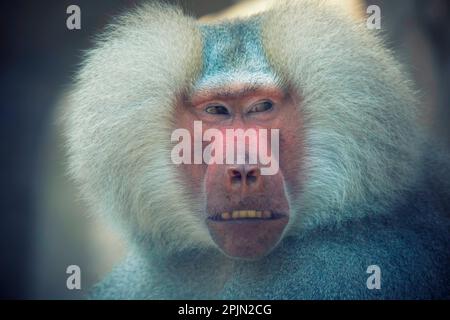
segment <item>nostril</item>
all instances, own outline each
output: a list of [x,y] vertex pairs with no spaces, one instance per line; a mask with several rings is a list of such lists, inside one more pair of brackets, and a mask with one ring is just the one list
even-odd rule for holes
[[255,186],[257,185],[261,175],[259,167],[253,166],[247,166],[243,165],[238,167],[232,167],[227,169],[228,179],[228,183],[234,187],[242,185],[240,184],[245,184],[249,186],[251,185]]
[[247,175],[247,182],[250,184],[255,183],[257,181],[257,177],[252,175]]
[[250,184],[256,183],[260,175],[260,171],[259,168],[255,168],[248,171],[246,177],[247,183]]
[[231,171],[230,169],[231,182],[234,183],[240,183],[242,179],[241,171],[233,169]]

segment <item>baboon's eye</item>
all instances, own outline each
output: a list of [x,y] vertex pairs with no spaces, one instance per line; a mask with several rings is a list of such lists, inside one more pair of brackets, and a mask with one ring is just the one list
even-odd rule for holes
[[229,113],[228,109],[224,106],[220,105],[211,105],[213,106],[208,106],[205,110],[207,113],[212,114],[228,115]]
[[260,112],[264,112],[272,109],[273,108],[273,104],[271,101],[265,100],[266,101],[262,101],[255,104],[250,108],[248,112],[251,113]]

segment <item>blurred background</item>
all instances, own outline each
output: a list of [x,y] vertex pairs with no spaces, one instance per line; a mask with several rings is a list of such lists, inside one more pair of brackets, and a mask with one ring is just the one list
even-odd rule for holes
[[[90,215],[65,172],[64,150],[56,122],[57,107],[75,72],[83,51],[91,47],[93,37],[110,21],[111,17],[143,1],[129,0],[61,0],[57,1],[3,1],[0,5],[0,37],[1,41],[0,62],[0,104],[1,169],[0,210],[0,298],[15,299],[65,299],[82,298],[90,286],[101,279],[126,252],[123,242],[105,223]],[[389,45],[409,67],[420,90],[426,115],[422,121],[450,147],[450,1],[446,0],[372,0],[338,0],[363,15],[368,5],[375,4],[381,8],[381,27],[387,38]],[[219,11],[237,2],[232,0],[190,0],[177,2],[189,13],[197,17]],[[66,267],[73,264],[81,267],[82,290],[67,290],[66,285]],[[66,26],[66,8],[74,4],[81,8],[81,30],[68,30]]]

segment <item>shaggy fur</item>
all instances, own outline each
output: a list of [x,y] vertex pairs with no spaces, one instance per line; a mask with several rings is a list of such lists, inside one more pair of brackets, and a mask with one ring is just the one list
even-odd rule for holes
[[[96,287],[91,297],[97,299],[207,299],[211,298],[230,299],[450,299],[450,236],[450,221],[442,219],[443,208],[431,191],[418,191],[410,194],[408,205],[399,207],[388,216],[367,217],[343,223],[338,227],[321,227],[296,237],[287,237],[271,255],[257,262],[235,262],[224,271],[233,275],[224,281],[222,277],[224,261],[210,252],[191,251],[170,261],[135,250],[100,284]],[[367,290],[366,282],[370,274],[366,273],[367,267],[375,264],[381,268],[381,290]],[[217,290],[216,282],[222,286]]]
[[399,65],[383,46],[381,40],[372,32],[368,31],[364,23],[356,23],[333,8],[319,1],[301,1],[301,4],[291,1],[269,13],[263,27],[263,39],[268,56],[275,70],[296,87],[302,97],[301,112],[305,120],[307,154],[305,171],[308,175],[302,196],[294,204],[294,212],[308,212],[302,217],[304,224],[315,226],[330,220],[336,221],[388,212],[392,203],[398,203],[404,191],[416,181],[418,171],[416,167],[420,151],[420,137],[417,129],[416,114],[417,99]]
[[[107,215],[122,228],[132,246],[128,259],[100,285],[92,297],[101,298],[384,298],[449,297],[450,292],[448,196],[448,161],[445,155],[433,153],[426,160],[424,154],[432,150],[417,122],[417,99],[406,75],[378,36],[323,2],[303,0],[280,3],[268,11],[254,17],[211,25],[198,23],[176,9],[158,5],[147,5],[118,19],[99,40],[96,47],[89,52],[77,78],[65,116],[70,171],[95,212]],[[181,185],[170,159],[170,135],[173,128],[174,106],[179,94],[248,75],[254,83],[270,81],[293,87],[303,99],[298,110],[303,118],[306,153],[302,170],[306,182],[298,197],[288,194],[292,212],[288,236],[272,254],[257,262],[240,262],[226,258],[215,248],[204,223],[195,214],[203,209],[201,196],[192,198]],[[370,291],[365,287],[366,269],[369,264],[380,264],[383,276],[382,291]]]
[[175,9],[156,5],[147,5],[118,19],[100,38],[96,47],[89,52],[76,80],[76,85],[70,97],[69,108],[66,112],[66,134],[68,138],[70,171],[81,186],[81,191],[96,212],[108,215],[130,235],[169,250],[173,248],[179,250],[211,241],[206,230],[198,227],[201,223],[190,213],[200,209],[191,205],[174,172],[170,157],[170,143],[172,111],[178,94],[191,85],[200,71],[202,42],[200,32],[194,21]]

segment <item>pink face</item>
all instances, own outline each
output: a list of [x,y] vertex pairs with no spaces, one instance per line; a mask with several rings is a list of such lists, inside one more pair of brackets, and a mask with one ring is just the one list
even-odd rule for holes
[[[273,129],[279,129],[279,170],[274,175],[261,175],[261,163],[251,164],[184,164],[179,166],[181,174],[193,197],[198,197],[200,192],[205,192],[205,212],[201,213],[214,241],[223,252],[232,257],[248,259],[256,259],[268,253],[278,243],[291,215],[287,192],[294,197],[300,186],[300,178],[301,156],[303,152],[302,139],[302,123],[298,107],[299,99],[293,92],[280,89],[274,86],[263,86],[256,88],[247,89],[242,85],[235,85],[212,90],[203,90],[181,100],[176,107],[176,128],[184,128],[190,131],[192,139],[194,139],[194,121],[202,121],[202,131],[213,128],[224,133],[224,148],[231,142],[226,140],[225,130],[230,129],[253,129],[257,132],[263,128],[269,132]],[[203,142],[204,149],[209,142]]]

